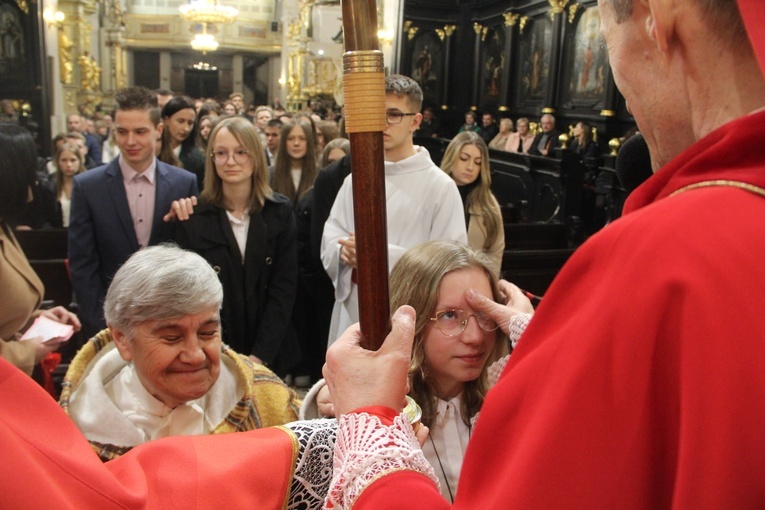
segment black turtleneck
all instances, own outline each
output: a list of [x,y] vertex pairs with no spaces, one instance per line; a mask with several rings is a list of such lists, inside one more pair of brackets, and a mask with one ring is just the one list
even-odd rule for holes
[[470,193],[479,185],[480,181],[480,174],[479,177],[472,183],[460,186],[457,186],[462,200],[465,217],[466,228],[469,228],[469,223],[470,217],[467,204],[467,198]]

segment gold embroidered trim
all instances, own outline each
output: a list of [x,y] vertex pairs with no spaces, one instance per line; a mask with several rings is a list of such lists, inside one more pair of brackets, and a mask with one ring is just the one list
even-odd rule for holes
[[291,480],[294,478],[299,453],[300,451],[300,446],[299,441],[295,433],[289,428],[282,426],[274,426],[274,428],[281,430],[290,438],[292,445],[292,457],[291,470],[289,478],[290,482],[287,484],[287,488],[282,509],[286,510],[288,505],[291,488]]
[[670,197],[695,189],[711,187],[732,187],[742,189],[761,196],[765,197],[765,189],[759,187],[745,182],[728,180],[711,180],[692,184],[679,189],[670,194],[669,197]]

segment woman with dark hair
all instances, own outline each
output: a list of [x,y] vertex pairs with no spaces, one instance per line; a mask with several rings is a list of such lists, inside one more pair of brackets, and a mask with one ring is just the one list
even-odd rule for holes
[[276,159],[271,178],[271,186],[273,190],[288,197],[294,205],[302,194],[312,187],[317,173],[317,167],[314,130],[312,121],[307,116],[299,116],[283,124]]
[[291,205],[286,197],[273,191],[269,185],[264,152],[255,126],[243,116],[221,118],[211,133],[206,156],[205,188],[200,195],[200,203],[188,221],[179,222],[176,227],[176,241],[183,247],[198,253],[216,268],[225,292],[221,314],[223,340],[235,351],[249,356],[252,361],[266,364],[281,377],[298,361],[300,352],[290,321],[296,292],[297,260],[295,224]]
[[578,154],[582,159],[587,158],[594,158],[599,156],[599,151],[597,142],[594,141],[593,130],[592,126],[588,122],[581,121],[576,124],[573,131],[574,136],[570,145],[570,149]]
[[321,167],[323,168],[341,159],[350,153],[350,141],[346,138],[335,138],[327,143],[324,147],[321,158]]
[[0,128],[0,170],[0,290],[0,355],[30,375],[36,364],[56,348],[40,336],[23,341],[18,340],[36,317],[42,315],[58,322],[71,324],[76,330],[80,330],[80,323],[76,316],[60,306],[46,311],[39,310],[44,294],[43,284],[30,266],[9,225],[8,221],[23,208],[29,199],[31,189],[35,183],[37,160],[36,148],[32,136],[23,128],[15,124],[1,123]]
[[281,133],[275,163],[271,168],[271,185],[274,190],[288,197],[293,205],[297,228],[297,285],[296,300],[291,321],[298,338],[303,359],[293,372],[295,384],[301,386],[310,386],[310,374],[323,359],[323,353],[316,349],[315,330],[317,307],[313,297],[314,289],[313,280],[317,271],[310,247],[310,226],[312,206],[312,189],[318,170],[315,137],[317,129],[309,114],[299,113],[292,119],[282,125]]
[[[327,143],[339,137],[339,130],[338,125],[335,121],[322,120],[315,123],[316,127],[316,144],[317,156],[320,157]],[[322,162],[321,167],[325,166]]]
[[213,113],[206,115],[200,117],[198,123],[198,133],[196,145],[202,151],[203,155],[207,150],[209,138],[214,125],[217,121],[218,115]]
[[163,125],[162,140],[162,146],[158,159],[163,162],[171,165],[181,167],[195,174],[200,190],[203,189],[205,164],[204,155],[200,149],[196,147],[196,112],[194,103],[190,98],[183,96],[174,96],[162,109],[161,116]]
[[441,164],[442,170],[452,177],[457,185],[462,199],[467,225],[468,243],[472,248],[485,252],[492,260],[496,270],[500,271],[505,244],[504,227],[500,207],[491,190],[491,176],[488,149],[481,136],[473,132],[465,131],[454,137],[446,149]]

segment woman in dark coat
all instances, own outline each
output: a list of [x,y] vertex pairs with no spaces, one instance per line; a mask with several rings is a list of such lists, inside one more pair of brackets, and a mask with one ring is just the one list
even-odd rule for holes
[[224,299],[221,314],[224,341],[236,351],[249,356],[255,362],[266,364],[281,376],[300,359],[300,351],[290,321],[296,294],[297,270],[296,234],[292,206],[287,198],[272,191],[269,185],[265,156],[255,127],[243,117],[232,117],[221,120],[210,135],[206,160],[205,187],[200,196],[200,203],[189,220],[177,224],[176,240],[181,246],[199,253],[218,271],[224,290]]
[[205,159],[203,153],[196,145],[198,127],[196,123],[196,112],[194,103],[190,98],[183,96],[176,96],[165,104],[161,112],[162,122],[164,126],[162,137],[162,148],[158,157],[159,161],[175,166],[181,167],[195,174],[197,178],[199,189],[203,189],[204,181]]

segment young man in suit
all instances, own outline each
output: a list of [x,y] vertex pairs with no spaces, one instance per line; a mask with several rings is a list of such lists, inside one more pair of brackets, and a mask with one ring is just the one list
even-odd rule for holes
[[112,276],[130,255],[143,247],[159,243],[172,238],[172,227],[168,222],[176,218],[186,220],[196,202],[198,187],[194,174],[158,161],[155,155],[156,143],[162,132],[159,111],[153,104],[153,93],[142,87],[130,87],[119,91],[115,97],[117,104],[114,122],[115,140],[121,154],[111,163],[78,175],[75,179],[72,194],[71,216],[68,237],[68,247],[71,275],[86,338],[105,327],[102,311],[104,297]]

